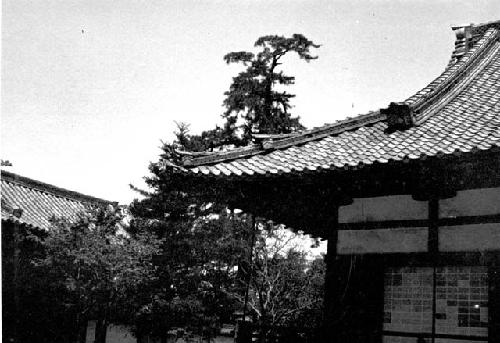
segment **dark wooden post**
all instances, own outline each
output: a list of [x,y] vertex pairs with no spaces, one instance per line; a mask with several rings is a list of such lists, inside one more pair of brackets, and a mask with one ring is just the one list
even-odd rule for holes
[[20,262],[21,250],[20,246],[21,238],[20,228],[18,224],[13,224],[13,243],[14,247],[13,260],[13,270],[14,302],[14,310],[15,314],[14,323],[14,342],[20,342],[20,311],[21,306],[20,301],[20,294],[19,296],[20,288],[19,278]]
[[338,205],[335,205],[331,218],[323,223],[323,232],[325,232],[325,237],[327,237],[327,253],[325,258],[326,266],[324,300],[324,320],[322,332],[322,338],[323,342],[334,342],[334,340],[336,329],[336,319],[335,310],[338,304],[336,300],[336,296],[338,292],[336,286],[340,283],[337,279],[339,275],[336,270],[336,259],[337,255],[336,250],[338,238]]
[[325,279],[325,303],[324,323],[322,335],[322,341],[326,343],[355,342],[364,343],[381,342],[382,338],[384,285],[384,270],[385,264],[383,256],[378,254],[352,255],[338,255],[336,250],[339,237],[338,212],[338,206],[336,206],[334,215],[325,226],[328,239],[328,247],[326,261],[327,267]]

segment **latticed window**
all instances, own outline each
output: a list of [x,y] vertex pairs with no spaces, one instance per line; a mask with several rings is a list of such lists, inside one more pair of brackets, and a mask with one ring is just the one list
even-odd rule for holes
[[383,324],[384,334],[383,343],[449,343],[488,342],[488,278],[487,267],[477,266],[447,266],[445,267],[418,267],[388,268],[385,273],[384,300],[384,319]]

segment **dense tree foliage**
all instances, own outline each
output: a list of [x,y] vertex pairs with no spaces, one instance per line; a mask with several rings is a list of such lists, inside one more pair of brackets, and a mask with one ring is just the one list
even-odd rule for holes
[[[264,328],[262,340],[275,334],[272,327],[285,326],[304,327],[304,322],[310,327],[318,326],[321,316],[324,270],[322,256],[310,262],[297,244],[307,242],[285,228],[268,223],[254,225],[251,216],[242,213],[236,214],[224,208],[215,214],[215,207],[209,207],[202,210],[194,211],[182,219],[173,220],[169,215],[162,214],[163,219],[145,219],[137,216],[134,220],[136,226],[143,225],[140,230],[153,230],[161,233],[164,240],[163,254],[159,264],[164,272],[165,288],[172,291],[144,316],[143,329],[159,336],[171,327],[184,327],[199,334],[219,328],[223,323],[234,322],[233,313],[244,311]],[[138,202],[133,207],[135,212],[143,202]]]
[[61,289],[64,296],[63,301],[68,311],[75,315],[77,327],[85,327],[89,319],[97,319],[96,336],[96,343],[105,343],[106,329],[109,323],[133,324],[136,314],[141,308],[151,302],[150,297],[155,294],[156,276],[152,258],[159,253],[160,241],[153,235],[143,232],[131,236],[124,231],[121,225],[122,216],[119,211],[110,208],[91,210],[75,223],[71,223],[66,220],[55,220],[42,243],[46,255],[35,262],[38,268],[44,270],[44,278],[50,288]]
[[85,342],[87,324],[89,320],[97,320],[95,343],[104,343],[106,338],[106,328],[111,323],[134,325],[140,312],[154,301],[154,297],[159,291],[159,282],[153,262],[153,256],[158,254],[161,242],[153,235],[144,232],[132,236],[123,231],[121,212],[111,208],[105,209],[98,208],[82,214],[80,219],[75,222],[54,218],[51,228],[46,232],[16,226],[12,227],[15,237],[2,236],[22,258],[16,257],[16,253],[7,252],[7,256],[14,256],[18,261],[5,261],[3,265],[9,271],[11,264],[17,272],[7,279],[4,290],[4,296],[12,290],[18,304],[8,304],[7,308],[17,310],[16,315],[18,332],[13,332],[11,337],[17,337],[16,341],[29,342],[49,341],[54,342]]
[[[133,230],[141,232],[154,232],[163,239],[162,254],[158,258],[159,273],[165,292],[159,296],[153,307],[144,312],[138,327],[145,333],[150,333],[161,337],[169,328],[182,327],[201,335],[210,336],[224,322],[229,322],[237,304],[227,294],[227,290],[235,291],[243,287],[238,282],[238,265],[249,265],[249,244],[251,232],[247,216],[237,215],[224,209],[200,204],[194,201],[174,199],[171,193],[154,193],[144,200],[134,202],[131,206],[131,212],[134,216],[132,223]],[[184,212],[179,210],[183,201],[190,201],[189,209]],[[159,199],[170,199],[166,202]]]
[[42,256],[41,241],[45,235],[43,231],[30,227],[11,222],[2,221],[2,334],[4,342],[35,342],[48,341],[57,343],[70,341],[72,328],[62,301],[59,301],[61,295],[56,290],[44,288],[40,281],[44,280],[43,275],[33,264],[33,260]]

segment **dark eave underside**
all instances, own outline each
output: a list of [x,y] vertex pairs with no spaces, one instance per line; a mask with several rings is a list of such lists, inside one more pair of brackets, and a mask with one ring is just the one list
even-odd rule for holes
[[426,200],[433,196],[444,198],[452,196],[459,190],[490,187],[500,187],[500,147],[485,151],[479,150],[466,154],[456,154],[430,157],[423,159],[367,165],[356,170],[332,170],[310,171],[302,173],[277,175],[270,174],[256,175],[251,178],[232,178],[194,177],[178,172],[178,181],[188,192],[199,192],[200,199],[226,204],[232,208],[237,208],[275,222],[284,224],[296,230],[301,230],[314,236],[325,237],[325,231],[332,227],[331,218],[337,206],[349,204],[355,197],[374,197],[399,194],[409,194],[418,200]]

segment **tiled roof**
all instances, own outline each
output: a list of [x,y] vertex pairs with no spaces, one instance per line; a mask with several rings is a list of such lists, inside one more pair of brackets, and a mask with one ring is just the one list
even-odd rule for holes
[[[457,39],[456,47],[448,66],[442,74],[427,86],[401,104],[391,104],[388,109],[362,115],[280,139],[265,141],[241,149],[183,157],[182,165],[175,167],[181,171],[192,175],[224,177],[244,177],[252,175],[267,175],[308,171],[357,168],[366,165],[396,161],[493,149],[500,148],[500,21],[492,23],[455,28]],[[390,110],[399,106],[410,113],[411,125],[402,129],[391,130],[388,126]]]
[[71,221],[77,219],[79,214],[87,208],[100,205],[115,205],[117,204],[105,200],[85,195],[47,184],[12,173],[2,170],[1,173],[1,215],[2,221],[12,221],[24,224],[41,229],[45,230],[50,227],[49,219],[53,217],[65,218]]

